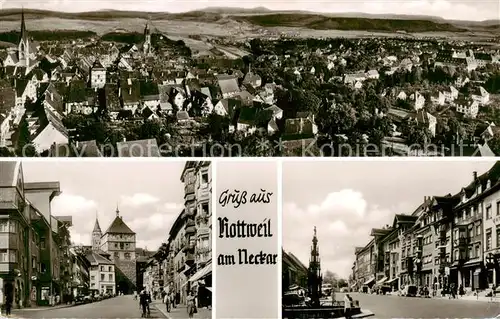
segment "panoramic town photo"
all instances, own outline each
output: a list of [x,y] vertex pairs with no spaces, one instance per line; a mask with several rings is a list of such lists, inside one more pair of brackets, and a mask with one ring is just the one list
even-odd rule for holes
[[211,318],[212,298],[211,231],[211,162],[122,162],[118,163],[29,161],[0,161],[0,202],[1,232],[4,239],[0,248],[0,296],[2,317],[33,318]]
[[499,113],[500,90],[499,17],[500,6],[497,1],[434,0],[428,1],[372,1],[365,3],[335,0],[320,4],[307,1],[278,1],[210,2],[177,0],[152,2],[63,0],[55,2],[19,0],[2,0],[0,14],[0,151],[3,156],[139,157],[246,156],[490,156],[500,154]]
[[340,162],[289,162],[283,164],[283,239],[282,296],[283,318],[496,318],[500,313],[500,162],[484,161],[426,161]]

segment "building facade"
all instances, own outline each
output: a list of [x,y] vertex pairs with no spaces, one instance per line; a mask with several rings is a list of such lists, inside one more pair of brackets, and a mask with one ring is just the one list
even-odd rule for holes
[[[364,248],[356,248],[353,270],[353,288],[364,291],[384,274],[387,280],[378,284],[390,284],[396,289],[401,289],[406,285],[427,286],[432,291],[438,291],[452,285],[466,294],[475,292],[484,293],[491,287],[500,284],[499,272],[500,252],[500,209],[500,162],[496,162],[490,170],[480,176],[473,172],[470,184],[463,187],[459,193],[452,195],[425,197],[423,203],[411,214],[397,214],[390,229],[384,233],[379,230],[372,230],[373,239]],[[383,263],[379,257],[382,251],[384,255]]]
[[71,298],[70,290],[73,273],[72,268],[66,266],[68,259],[70,217],[56,217],[51,215],[51,201],[60,194],[60,187],[59,182],[48,182],[26,183],[21,162],[0,162],[0,215],[0,299],[12,298],[15,307],[28,307],[38,305],[53,305],[56,301],[55,296],[60,296],[60,301],[64,302]]
[[89,272],[90,278],[90,292],[95,295],[102,295],[106,294],[115,295],[117,291],[116,288],[116,283],[115,264],[109,259],[109,255],[100,254],[94,251],[87,252],[86,258],[90,264]]
[[104,233],[98,241],[97,239],[100,229],[97,219],[92,236],[94,245],[100,244],[100,250],[108,254],[110,260],[114,263],[116,271],[116,291],[126,294],[130,294],[137,289],[137,278],[136,249],[136,234],[127,225],[123,220],[117,207],[115,218],[109,227]]

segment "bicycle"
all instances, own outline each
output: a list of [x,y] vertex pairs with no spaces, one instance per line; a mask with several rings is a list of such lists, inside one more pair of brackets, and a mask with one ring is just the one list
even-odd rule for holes
[[150,318],[151,316],[149,304],[147,305],[142,305],[141,307],[142,309],[141,318]]

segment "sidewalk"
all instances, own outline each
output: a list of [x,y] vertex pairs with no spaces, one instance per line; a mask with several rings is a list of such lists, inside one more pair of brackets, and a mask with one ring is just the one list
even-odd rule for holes
[[[171,309],[171,311],[167,313],[165,304],[159,301],[152,301],[152,305],[157,309],[165,316],[169,319],[188,319],[187,308],[183,305],[179,305],[175,308]],[[212,311],[205,308],[198,308],[198,313],[194,314],[194,318],[199,319],[212,319]]]
[[[361,313],[356,315],[352,315],[351,318],[354,319],[358,319],[370,317],[374,316],[375,314],[369,310],[365,309],[361,309]],[[346,319],[346,317],[341,317],[337,319]]]
[[[467,295],[463,296],[458,296],[454,299],[450,299],[449,296],[434,296],[428,299],[444,299],[460,301],[460,300],[467,301],[487,302],[492,303],[500,303],[500,297],[492,297],[494,298],[489,297],[479,296],[479,297],[471,295]],[[392,296],[401,297],[403,296],[400,296],[396,293],[388,293],[387,296]],[[423,298],[419,296],[415,297],[407,297],[410,298]]]
[[[494,298],[489,297],[479,296],[479,297],[471,295],[469,296],[457,296],[457,298],[449,300],[458,300],[473,301],[482,302],[499,303],[500,301],[500,297],[492,297]],[[449,297],[447,296],[445,297],[434,297],[432,298],[441,299],[449,299]]]
[[22,312],[29,311],[36,311],[47,310],[67,308],[77,306],[81,304],[62,304],[64,305],[50,306],[38,306],[22,308],[16,308],[12,309],[12,313],[13,313],[20,311],[24,311]]

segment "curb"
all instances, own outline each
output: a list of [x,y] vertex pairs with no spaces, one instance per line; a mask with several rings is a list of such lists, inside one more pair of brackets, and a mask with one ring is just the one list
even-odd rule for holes
[[[358,319],[370,317],[374,316],[375,314],[369,310],[363,310],[362,308],[362,312],[359,314],[351,316],[352,319]],[[346,319],[346,317],[342,317],[339,319]]]
[[79,306],[85,304],[72,304],[70,305],[59,306],[49,307],[30,307],[18,309],[14,309],[13,308],[12,313],[20,312],[32,312],[37,311],[52,310],[61,309]]
[[171,319],[171,318],[168,312],[160,307],[159,306],[159,305],[163,305],[163,303],[153,303],[153,306],[164,315],[167,319]]

